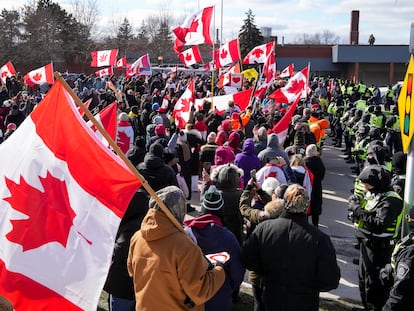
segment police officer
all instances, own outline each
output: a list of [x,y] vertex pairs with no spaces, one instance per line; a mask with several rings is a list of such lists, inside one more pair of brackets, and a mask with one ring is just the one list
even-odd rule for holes
[[359,286],[361,298],[365,310],[381,310],[386,301],[387,293],[387,289],[381,282],[379,276],[380,269],[390,262],[393,246],[393,242],[397,235],[403,204],[401,197],[390,188],[391,174],[387,169],[380,165],[368,165],[357,178],[364,184],[366,191],[363,198],[353,195],[349,198],[349,209],[351,212],[350,218],[356,225],[356,235],[360,242],[359,275]]
[[392,109],[392,113],[385,123],[385,126],[387,133],[386,133],[384,141],[388,148],[389,148],[390,152],[395,153],[399,151],[402,151],[402,142],[400,126],[400,120],[398,112],[398,107],[396,104]]
[[390,274],[393,282],[388,298],[382,310],[387,311],[414,310],[414,229],[414,211],[412,208],[407,216],[409,230],[409,234],[402,239],[396,246],[393,252],[391,263],[381,270],[381,278],[388,278]]

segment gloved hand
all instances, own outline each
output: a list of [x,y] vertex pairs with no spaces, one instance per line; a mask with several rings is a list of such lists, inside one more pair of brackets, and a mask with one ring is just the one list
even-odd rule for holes
[[393,284],[393,270],[390,264],[386,264],[385,267],[380,270],[379,275],[380,280],[382,285],[388,288],[390,288]]
[[360,204],[360,198],[357,196],[353,194],[348,198],[348,210],[351,211],[355,212],[355,210],[361,207]]

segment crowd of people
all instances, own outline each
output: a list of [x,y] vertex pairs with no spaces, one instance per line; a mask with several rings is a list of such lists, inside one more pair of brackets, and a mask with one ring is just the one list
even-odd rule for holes
[[[222,94],[209,75],[189,75],[182,73],[158,73],[150,77],[114,78],[93,78],[81,75],[75,80],[67,76],[67,82],[83,102],[90,100],[89,109],[96,114],[113,102],[117,101],[118,117],[117,143],[184,229],[175,227],[145,190],[140,188],[131,201],[119,227],[111,265],[104,289],[109,293],[110,311],[153,309],[186,310],[231,310],[239,295],[239,288],[247,268],[253,286],[254,310],[319,310],[319,293],[338,287],[340,276],[335,250],[328,236],[318,229],[323,203],[322,190],[325,168],[322,156],[326,137],[330,134],[336,147],[342,148],[356,175],[354,194],[349,199],[350,219],[356,227],[356,247],[360,248],[359,269],[359,285],[363,307],[367,310],[408,310],[398,306],[414,306],[406,291],[413,286],[400,281],[408,276],[397,272],[407,254],[406,246],[394,254],[394,266],[390,267],[393,249],[399,239],[407,238],[398,233],[406,222],[402,218],[406,158],[402,150],[395,96],[386,95],[383,103],[377,87],[336,79],[317,77],[311,79],[311,93],[298,104],[285,136],[273,130],[289,107],[284,103],[276,103],[269,95],[287,81],[277,80],[268,89],[266,96],[242,110],[231,100],[224,112],[218,113],[208,96]],[[0,109],[2,140],[7,139],[42,98],[42,91],[20,88],[15,83],[4,86],[0,94],[3,105]],[[190,80],[194,78],[197,97],[205,100],[202,109],[191,108],[189,119],[184,128],[177,128],[172,113],[175,104],[185,90]],[[200,191],[201,211],[197,214],[190,202],[193,191]],[[252,88],[255,82],[246,80],[243,88]],[[186,212],[195,218],[184,220]]]

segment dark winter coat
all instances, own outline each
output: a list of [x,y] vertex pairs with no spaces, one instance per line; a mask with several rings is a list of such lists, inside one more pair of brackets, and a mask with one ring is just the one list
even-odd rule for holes
[[317,311],[319,307],[319,292],[332,290],[338,286],[340,278],[340,271],[337,264],[335,250],[328,236],[308,222],[304,213],[296,214],[286,213],[278,218],[267,220],[259,224],[244,244],[242,251],[243,258],[247,269],[257,272],[263,276],[264,288],[264,303],[267,310],[271,311],[275,310],[294,311],[298,310],[307,311]]
[[112,261],[104,287],[104,290],[115,297],[130,300],[135,300],[133,280],[129,275],[127,268],[127,261],[130,243],[130,240],[134,233],[140,229],[142,221],[145,216],[148,209],[149,196],[144,189],[140,188],[135,194],[128,206],[127,210],[121,221],[116,238]]
[[311,171],[313,175],[313,179],[310,205],[311,209],[311,215],[320,215],[322,211],[322,181],[325,175],[325,167],[320,157],[318,156],[313,156],[311,157],[305,157],[304,159],[306,167]]
[[148,152],[145,157],[143,162],[138,165],[138,170],[141,175],[146,179],[155,192],[156,191],[167,186],[173,185],[178,186],[176,175],[173,169],[169,166],[165,164],[164,159]]
[[290,162],[289,158],[287,154],[279,145],[279,139],[277,135],[275,134],[270,134],[267,139],[267,147],[258,154],[258,156],[261,161],[262,167],[266,164],[271,160],[277,158],[275,157],[281,156],[285,159],[286,163]]

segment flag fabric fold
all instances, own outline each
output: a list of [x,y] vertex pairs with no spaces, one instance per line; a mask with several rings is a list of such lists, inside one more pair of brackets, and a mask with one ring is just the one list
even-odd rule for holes
[[265,79],[265,83],[270,83],[276,76],[276,60],[275,53],[276,52],[272,51],[267,55],[263,68],[263,75]]
[[217,113],[221,114],[228,108],[228,104],[230,100],[237,104],[241,110],[245,110],[249,105],[252,92],[252,88],[244,91],[238,92],[232,94],[219,96],[214,96],[213,98],[197,99],[195,101],[195,105],[198,110],[202,110],[203,104],[206,99],[213,102],[214,108]]
[[126,66],[127,60],[126,61],[126,56],[125,56],[121,58],[116,62],[116,67],[118,68],[122,68]]
[[53,68],[53,67],[52,63],[49,64],[42,67],[31,71],[24,76],[24,82],[29,86],[40,85],[45,83],[50,84],[50,85],[54,83]]
[[293,76],[294,70],[294,65],[293,63],[291,64],[282,70],[278,76],[278,78],[289,78]]
[[8,61],[7,63],[0,68],[0,74],[1,80],[3,84],[6,84],[6,78],[9,77],[10,77],[16,74],[16,71],[11,61]]
[[210,30],[213,11],[214,6],[210,6],[202,9],[202,10],[187,16],[183,23],[179,26],[173,29],[174,34],[176,35],[176,39],[174,43],[174,49],[177,54],[181,53],[184,46],[186,45],[211,44],[213,43],[211,37]]
[[191,80],[187,86],[186,90],[184,92],[181,96],[177,101],[174,107],[172,115],[175,120],[175,123],[178,129],[183,129],[188,122],[191,106],[193,106],[195,102],[194,80]]
[[2,159],[0,166],[0,293],[12,302],[16,311],[61,310],[96,310],[110,264],[116,233],[122,217],[140,182],[121,159],[101,143],[80,115],[74,101],[58,80],[37,107],[24,121],[8,140],[0,145]]
[[250,51],[244,58],[242,63],[245,64],[265,63],[268,55],[273,51],[274,51],[275,43],[273,40],[272,42],[268,42],[268,43],[257,46]]
[[217,50],[213,51],[214,55],[213,56],[214,62],[217,69],[232,63],[240,59],[240,55],[239,42],[238,38],[236,38],[223,45]]
[[147,69],[151,67],[150,59],[148,53],[138,58],[135,62],[131,64],[130,69],[129,67],[130,73],[128,74],[137,74],[143,69]]
[[202,60],[200,52],[198,46],[194,46],[184,51],[178,55],[180,60],[186,67],[190,67],[190,66],[200,62],[202,62]]
[[92,61],[91,63],[91,67],[115,66],[117,61],[118,49],[111,49],[113,50],[109,50],[95,51],[91,52]]
[[276,103],[280,103],[293,104],[297,97],[301,97],[303,91],[307,92],[308,76],[308,66],[307,66],[295,74],[288,82],[284,87],[278,89],[269,96],[274,99]]

